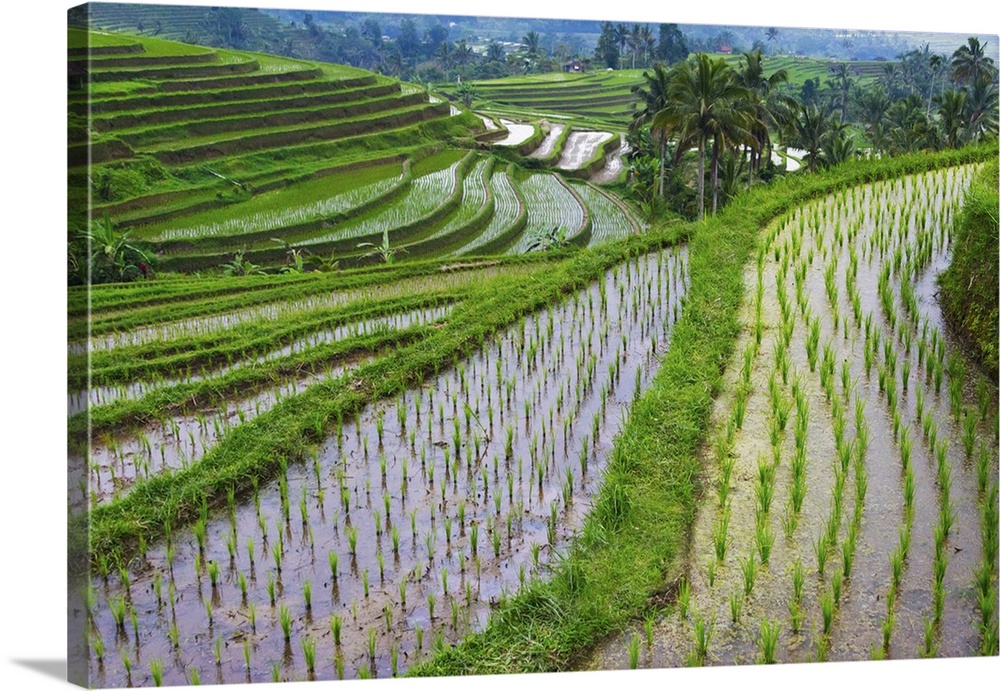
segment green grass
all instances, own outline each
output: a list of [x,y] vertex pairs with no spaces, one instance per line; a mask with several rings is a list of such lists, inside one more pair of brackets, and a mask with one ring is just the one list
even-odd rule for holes
[[966,194],[964,204],[955,224],[955,232],[952,244],[954,251],[951,266],[939,276],[943,308],[946,316],[973,346],[983,364],[996,380],[1000,358],[1000,332],[998,328],[998,267],[995,261],[983,261],[983,257],[995,257],[998,253],[998,194],[997,160],[987,162],[973,180]]
[[743,294],[742,267],[753,251],[759,231],[773,218],[812,197],[850,185],[986,158],[990,151],[985,147],[936,155],[920,155],[841,167],[823,174],[787,179],[781,184],[740,197],[716,219],[691,228],[691,286],[683,316],[674,328],[671,346],[651,386],[634,407],[627,424],[616,443],[615,454],[588,521],[599,529],[582,531],[582,535],[604,535],[604,539],[577,540],[567,560],[575,574],[571,579],[567,567],[557,568],[549,582],[536,582],[495,610],[484,632],[466,637],[460,644],[410,669],[410,675],[430,675],[567,670],[580,653],[602,636],[619,630],[642,610],[649,594],[663,591],[679,575],[686,534],[695,513],[697,478],[700,468],[698,454],[713,396],[721,384],[721,374],[740,329],[735,314]]

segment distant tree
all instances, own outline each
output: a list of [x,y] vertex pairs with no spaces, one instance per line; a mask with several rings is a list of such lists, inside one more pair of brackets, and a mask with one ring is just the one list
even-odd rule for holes
[[992,80],[996,73],[996,67],[992,59],[986,56],[985,51],[986,44],[981,44],[977,38],[969,36],[967,44],[962,46],[953,53],[951,64],[954,81],[960,85],[973,84],[983,77]]
[[400,24],[399,35],[396,41],[397,45],[402,56],[407,60],[414,60],[419,54],[420,44],[415,25],[411,19],[405,17]]
[[938,120],[945,143],[950,148],[960,147],[965,137],[966,127],[965,119],[967,96],[965,91],[951,89],[934,98],[934,102],[937,107]]
[[816,81],[812,79],[806,79],[800,89],[799,99],[802,105],[815,105],[817,100],[817,89],[818,85]]
[[614,69],[618,67],[620,54],[615,37],[614,28],[612,22],[604,22],[594,55],[595,59],[600,62],[606,67]]
[[207,12],[202,21],[202,26],[212,37],[215,43],[232,48],[244,48],[251,37],[251,33],[243,19],[244,10],[230,7],[221,7],[219,8],[212,8]]
[[448,28],[440,24],[435,24],[427,30],[426,35],[425,47],[424,51],[425,55],[430,56],[437,52],[441,44],[447,40],[448,36]]
[[372,44],[376,48],[382,46],[382,32],[378,21],[372,18],[368,18],[363,21],[361,25],[360,32],[361,36]]
[[541,37],[536,31],[530,31],[522,37],[521,41],[524,45],[529,56],[538,56],[540,49]]
[[490,61],[503,62],[505,55],[503,45],[496,41],[491,41],[487,47],[487,59]]
[[776,27],[771,27],[767,29],[765,34],[766,38],[769,43],[774,42],[778,39],[779,31]]
[[468,82],[464,82],[458,86],[456,92],[463,104],[467,107],[471,108],[475,99],[479,97],[478,91],[474,85]]
[[684,35],[679,28],[677,24],[672,23],[662,24],[659,25],[659,38],[657,48],[657,54],[660,59],[671,65],[679,61],[687,59],[688,54],[688,47]]

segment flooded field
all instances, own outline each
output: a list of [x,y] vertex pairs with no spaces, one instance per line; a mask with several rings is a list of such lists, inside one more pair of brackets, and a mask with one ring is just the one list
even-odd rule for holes
[[935,275],[949,264],[952,220],[974,167],[963,167],[847,190],[794,211],[773,226],[756,260],[745,272],[744,330],[713,413],[713,441],[704,451],[704,497],[692,531],[686,578],[680,584],[676,609],[602,645],[589,664],[597,668],[977,655],[983,643],[983,622],[994,616],[996,531],[997,449],[997,385],[970,363],[945,326],[936,299]]
[[344,419],[307,462],[284,465],[276,480],[256,486],[250,497],[229,496],[228,507],[204,512],[192,527],[174,527],[165,543],[152,545],[128,569],[95,576],[87,597],[93,679],[101,686],[150,685],[154,670],[167,683],[385,676],[401,673],[415,660],[483,626],[491,607],[540,574],[581,524],[630,405],[651,379],[681,311],[687,278],[685,250],[656,253],[617,267],[587,289],[525,319],[471,357],[457,361],[397,399],[366,405],[351,419]]

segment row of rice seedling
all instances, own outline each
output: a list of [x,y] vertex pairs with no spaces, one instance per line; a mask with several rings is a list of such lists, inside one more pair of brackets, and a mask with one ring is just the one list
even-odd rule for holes
[[502,258],[488,266],[474,264],[450,263],[446,271],[439,262],[410,263],[366,268],[362,270],[323,273],[252,276],[236,278],[221,283],[230,287],[222,290],[217,280],[188,279],[171,282],[161,298],[145,292],[138,283],[109,290],[95,289],[93,321],[88,331],[85,319],[71,319],[70,339],[74,341],[86,332],[96,335],[114,332],[129,332],[169,323],[182,330],[182,321],[221,315],[224,325],[279,313],[283,304],[292,303],[303,309],[329,305],[333,306],[357,299],[379,299],[404,296],[411,293],[455,287],[463,283],[463,277],[472,274],[491,277],[509,268],[516,272],[519,266],[546,260],[542,255]]
[[508,236],[514,230],[519,219],[526,218],[526,212],[515,183],[508,171],[497,171],[492,176],[490,182],[495,202],[493,214],[487,227],[463,247],[456,251],[457,255],[481,253],[484,249],[493,247],[499,240]]
[[[216,670],[222,680],[268,679],[276,665],[278,679],[313,674],[318,678],[395,674],[475,627],[493,603],[539,574],[581,519],[586,497],[595,490],[623,414],[656,367],[655,353],[664,348],[684,290],[684,257],[667,251],[629,262],[562,304],[523,319],[473,357],[455,363],[421,389],[409,390],[396,400],[366,406],[336,428],[309,461],[285,465],[274,482],[257,485],[247,501],[231,497],[217,513],[205,507],[192,529],[169,529],[166,544],[149,546],[133,572],[99,568],[95,577],[107,583],[92,590],[89,633],[93,674],[107,684],[123,683],[150,659],[163,660],[162,679],[183,682],[187,669]],[[177,641],[194,636],[210,642],[235,636],[248,638],[247,653],[198,648],[182,663],[173,656]],[[137,613],[123,638],[116,613],[120,600]],[[137,637],[143,654],[139,660],[133,646]]]
[[[304,297],[294,299],[294,290],[270,296],[278,299],[230,312],[230,306],[240,304],[242,297],[236,296],[231,302],[219,302],[215,314],[156,324],[156,318],[150,319],[148,313],[142,321],[131,320],[129,329],[91,338],[88,346],[92,353],[121,347],[166,343],[184,338],[189,340],[217,334],[221,331],[252,323],[274,322],[292,316],[333,309],[354,303],[367,302],[378,302],[411,297],[416,295],[460,290],[483,280],[489,280],[506,273],[518,274],[531,268],[492,266],[444,273],[440,271],[392,281],[383,281],[366,286],[337,291],[330,283],[311,287]],[[70,345],[70,353],[83,353],[83,343],[75,342]],[[144,322],[153,321],[152,326],[140,326]],[[164,308],[165,315],[169,317],[169,308]],[[211,309],[211,301],[205,308]]]
[[552,231],[554,229],[564,229],[567,236],[575,235],[584,224],[585,210],[566,185],[554,175],[545,173],[534,173],[528,175],[519,185],[527,211],[527,224],[521,239],[508,251],[512,253],[522,253],[528,251],[532,240],[536,235]]
[[[669,664],[853,658],[870,651],[873,656],[957,655],[989,650],[994,607],[987,601],[985,620],[970,628],[970,610],[980,609],[967,584],[981,579],[976,591],[984,600],[990,592],[988,557],[977,566],[981,537],[960,526],[976,522],[975,486],[988,486],[996,437],[983,439],[976,412],[962,406],[971,388],[954,384],[955,393],[934,394],[933,377],[916,361],[918,328],[936,335],[942,319],[925,296],[934,291],[933,278],[917,267],[941,267],[947,251],[947,223],[969,173],[966,168],[890,183],[846,190],[790,213],[770,233],[746,282],[757,294],[749,306],[742,363],[727,380],[727,411],[716,422],[713,471],[718,500],[703,508],[694,529],[695,568],[678,596],[681,622],[664,621],[650,663]],[[953,458],[956,438],[967,455],[981,443],[983,483]],[[960,365],[944,366],[944,337],[928,337],[927,355],[949,378],[960,375]],[[782,522],[787,540],[775,540],[767,508],[787,500]],[[794,435],[784,434],[788,384],[795,402]],[[890,448],[902,461],[902,471],[865,461],[886,456]],[[884,283],[881,298],[874,286],[887,263],[895,280]],[[880,595],[851,587],[859,580],[879,583]],[[996,393],[983,388],[982,407],[989,408]],[[781,602],[787,603],[787,618],[771,619]],[[711,649],[705,646],[707,622],[712,622]],[[792,458],[787,475],[774,473]],[[893,325],[884,304],[899,314]],[[989,513],[988,501],[979,503],[981,515]],[[954,421],[943,431],[941,417]],[[732,545],[744,553],[733,560]],[[786,281],[794,272],[795,292]],[[853,434],[848,420],[853,405]]]
[[[419,320],[425,313],[421,310],[447,306],[463,297],[461,292],[423,294],[381,302],[360,301],[338,309],[293,314],[271,323],[247,324],[199,337],[96,352],[90,355],[91,364],[89,398],[92,402],[107,403],[122,397],[131,398],[163,386],[195,381],[255,362],[265,362],[285,355],[294,344],[299,350],[313,337],[317,343],[336,341],[335,333],[341,337],[356,335],[386,322],[378,321],[386,315],[407,315],[412,312]],[[75,378],[71,378],[71,390],[80,385]],[[391,317],[398,324],[403,324],[403,317]]]
[[459,163],[455,162],[447,168],[416,177],[405,194],[387,208],[381,210],[369,217],[363,217],[346,221],[340,224],[334,231],[316,236],[293,239],[296,244],[304,247],[334,240],[343,240],[381,233],[387,229],[391,230],[416,222],[436,209],[453,193],[460,182]]
[[583,199],[589,212],[592,224],[591,246],[603,242],[619,238],[638,231],[642,227],[631,217],[612,199],[600,190],[585,184],[573,184],[574,188]]
[[[344,184],[334,180],[320,179],[282,189],[256,197],[242,206],[238,215],[234,215],[231,208],[217,209],[162,225],[138,229],[136,236],[155,242],[175,240],[240,236],[272,231],[293,225],[299,225],[349,213],[353,209],[385,195],[403,180],[407,173],[398,173],[399,167],[392,165],[361,173],[362,178],[383,178],[342,191],[335,191]],[[353,171],[342,177],[358,181],[359,172]],[[304,201],[314,196],[319,197],[313,201]]]
[[425,239],[432,246],[464,228],[477,217],[489,211],[487,203],[490,199],[489,188],[494,161],[491,157],[478,160],[473,168],[465,177],[462,184],[462,195],[460,204],[448,217],[447,222],[438,230]]

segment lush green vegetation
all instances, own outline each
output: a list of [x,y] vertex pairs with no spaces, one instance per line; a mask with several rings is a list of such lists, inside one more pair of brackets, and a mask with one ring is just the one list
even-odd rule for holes
[[701,470],[698,451],[704,437],[709,412],[740,329],[736,312],[743,299],[743,267],[761,241],[761,231],[773,218],[816,196],[855,185],[960,163],[988,159],[992,147],[842,165],[820,175],[797,177],[741,197],[717,217],[703,223],[674,228],[678,236],[690,235],[691,286],[683,318],[676,327],[668,353],[649,391],[638,401],[621,436],[593,509],[576,541],[549,578],[506,600],[492,615],[486,629],[409,671],[415,675],[443,675],[566,670],[604,635],[621,629],[630,620],[642,616],[660,596],[672,601],[683,568],[684,548],[695,512]]
[[998,255],[998,237],[1000,233],[998,222],[998,177],[996,160],[985,165],[969,188],[961,213],[957,219],[955,243],[951,266],[940,277],[942,301],[949,318],[973,345],[984,365],[996,376],[998,368],[998,350],[1000,342],[998,327],[997,263],[988,259]]
[[[652,652],[658,617],[678,612],[696,644],[688,662],[703,665],[726,625],[709,609],[689,549],[710,485],[719,495],[707,581],[739,578],[737,591],[710,600],[735,627],[750,619],[754,660],[780,660],[788,636],[813,625],[818,660],[851,592],[851,571],[872,568],[860,527],[866,489],[864,399],[854,398],[855,436],[844,438],[859,362],[840,361],[838,335],[857,349],[891,421],[876,432],[899,447],[902,530],[893,556],[877,655],[890,655],[911,620],[895,605],[911,543],[935,546],[923,655],[944,642],[956,599],[976,589],[979,650],[996,650],[995,469],[995,390],[967,367],[919,307],[932,257],[954,247],[951,281],[992,302],[995,343],[997,275],[981,275],[975,257],[996,255],[996,175],[978,177],[953,235],[949,225],[958,205],[927,201],[961,197],[972,164],[995,160],[997,70],[973,38],[947,62],[925,51],[900,57],[909,69],[890,92],[889,72],[771,57],[758,50],[739,56],[689,55],[677,26],[603,25],[597,53],[581,74],[568,74],[531,29],[510,61],[496,41],[482,54],[439,35],[383,40],[376,21],[352,36],[312,21],[288,30],[284,57],[259,53],[250,13],[143,10],[143,23],[177,22],[225,49],[70,29],[70,64],[83,65],[80,48],[94,48],[89,71],[70,70],[70,283],[68,384],[70,456],[82,479],[71,491],[70,557],[93,582],[82,595],[90,669],[103,685],[191,681],[215,664],[216,681],[504,672],[572,669],[602,637],[624,635],[631,667],[639,665],[639,618]],[[807,424],[813,376],[831,410],[832,502],[804,520],[824,526],[813,548],[821,591],[803,593],[802,554],[794,567],[790,620],[742,607],[786,565],[772,517],[784,491],[783,441],[796,443],[782,528],[788,538],[823,484],[806,460],[818,436]],[[753,478],[752,512],[730,516],[739,430],[760,423],[754,368],[766,337],[771,455],[739,475]],[[804,294],[808,271],[823,272],[833,327],[813,313]],[[320,62],[293,45],[303,42],[323,57],[351,47],[355,62],[377,61],[385,74]],[[957,556],[954,522],[972,523],[979,512],[982,548]],[[734,409],[726,430],[710,443],[711,415],[722,399]],[[880,92],[896,99],[869,129],[866,108]],[[756,313],[748,309],[747,265],[757,255]],[[107,5],[102,22],[133,27],[137,18]],[[934,487],[934,526],[924,530],[926,487]],[[941,169],[930,192],[907,176]],[[790,349],[799,312],[805,361]],[[775,162],[797,147],[804,171]],[[191,660],[164,653],[203,640]],[[974,584],[953,584],[979,558]],[[878,295],[858,291],[858,264]],[[955,423],[938,438],[938,408]],[[222,653],[231,640],[243,641],[242,656]],[[436,93],[423,80],[457,80]],[[861,234],[861,206],[876,232]],[[781,321],[764,315],[765,291]],[[901,404],[916,394],[916,418]],[[736,358],[738,338],[752,344]]]

